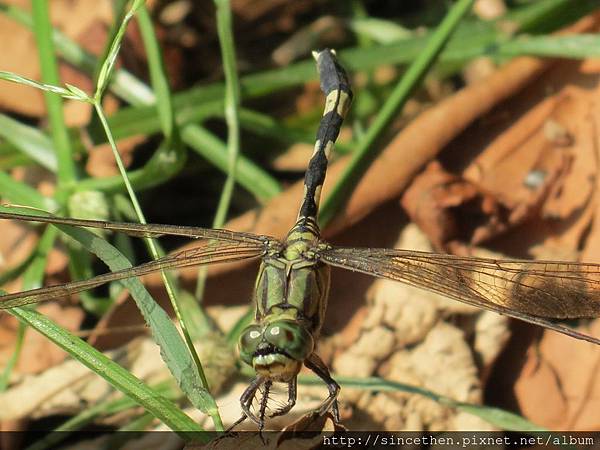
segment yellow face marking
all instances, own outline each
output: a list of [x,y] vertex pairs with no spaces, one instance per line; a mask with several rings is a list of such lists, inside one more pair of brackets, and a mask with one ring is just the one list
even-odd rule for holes
[[257,373],[263,376],[271,378],[277,381],[277,380],[286,381],[297,375],[300,370],[302,363],[281,355],[267,355],[260,357],[254,359],[254,368]]

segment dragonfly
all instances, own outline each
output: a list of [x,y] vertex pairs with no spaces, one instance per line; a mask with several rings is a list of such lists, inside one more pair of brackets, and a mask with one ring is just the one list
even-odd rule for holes
[[[500,260],[386,248],[350,248],[333,246],[321,240],[317,215],[329,158],[353,97],[348,77],[332,50],[326,49],[315,53],[321,88],[326,97],[324,112],[319,125],[314,150],[305,173],[304,192],[296,222],[283,240],[270,236],[216,229],[167,225],[124,223],[17,214],[0,212],[0,219],[4,219],[97,228],[142,237],[158,238],[167,234],[197,239],[200,245],[137,266],[104,274],[89,279],[0,296],[0,310],[67,296],[114,281],[141,276],[157,271],[253,259],[261,259],[253,297],[255,308],[254,321],[242,332],[238,346],[241,359],[253,368],[256,375],[240,398],[242,417],[238,422],[249,419],[263,429],[269,392],[274,382],[287,385],[288,400],[269,413],[269,417],[285,415],[294,407],[297,395],[297,376],[303,366],[314,372],[328,388],[328,395],[313,413],[320,416],[330,412],[336,424],[340,422],[337,398],[341,388],[315,350],[326,312],[332,266],[381,278],[394,280],[437,293],[470,305],[499,313],[597,344],[600,340],[558,323],[556,319],[592,318],[600,316],[600,264],[554,261]],[[252,407],[256,400],[259,405],[258,411]]]

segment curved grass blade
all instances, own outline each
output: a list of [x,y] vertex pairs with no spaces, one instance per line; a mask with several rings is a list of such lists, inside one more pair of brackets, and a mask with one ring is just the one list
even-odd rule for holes
[[24,308],[13,308],[9,312],[23,322],[35,329],[69,353],[73,357],[88,367],[93,371],[105,379],[113,386],[134,400],[176,432],[181,432],[184,439],[186,438],[185,432],[194,431],[203,431],[200,427],[176,405],[147,386],[143,382],[102,353],[56,324],[38,312]]
[[4,114],[0,114],[0,135],[8,142],[14,145],[19,151],[28,156],[45,168],[56,173],[58,165],[56,155],[53,151],[52,142],[45,134],[36,128],[24,124]]
[[[397,382],[390,381],[375,377],[363,378],[357,378],[340,376],[336,376],[336,380],[344,387],[350,387],[376,391],[385,391],[392,392],[396,391],[412,393],[423,396],[443,405],[463,411],[478,417],[495,426],[504,430],[511,431],[530,432],[548,431],[544,428],[535,424],[520,416],[511,412],[503,410],[499,408],[460,402],[454,400],[444,396],[422,388]],[[303,376],[299,378],[299,382],[303,384],[318,384],[323,383],[318,378],[314,377]]]

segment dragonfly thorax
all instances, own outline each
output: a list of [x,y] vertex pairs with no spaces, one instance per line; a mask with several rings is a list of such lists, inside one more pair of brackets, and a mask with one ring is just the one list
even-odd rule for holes
[[241,358],[253,368],[260,376],[277,381],[289,381],[297,375],[303,363],[314,352],[314,343],[318,337],[323,321],[329,288],[330,268],[318,260],[319,250],[327,245],[319,241],[313,230],[297,224],[284,241],[272,246],[262,261],[256,281],[255,294],[256,313],[254,323],[247,327],[242,334],[239,344]]

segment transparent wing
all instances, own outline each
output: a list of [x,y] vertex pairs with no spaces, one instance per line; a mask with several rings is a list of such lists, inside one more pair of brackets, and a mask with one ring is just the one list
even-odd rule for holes
[[133,236],[157,238],[166,235],[176,235],[199,239],[211,239],[228,242],[245,243],[262,243],[269,239],[269,237],[250,233],[244,233],[225,230],[171,225],[151,224],[143,224],[112,222],[91,220],[64,218],[49,216],[10,213],[0,212],[0,219],[58,224],[74,226],[96,228],[120,232]]
[[207,241],[203,246],[183,251],[157,259],[157,260],[117,271],[104,274],[85,280],[0,296],[0,309],[5,309],[55,299],[100,286],[111,281],[142,276],[162,269],[166,270],[191,266],[197,266],[209,264],[229,262],[258,257],[263,254],[265,247],[262,242],[245,242],[217,243],[213,241]]
[[600,344],[600,340],[547,320],[551,318],[555,319],[600,317],[600,264],[546,261],[498,260],[392,249],[331,248],[320,253],[322,260],[328,264],[378,277],[391,279],[434,292],[474,306],[494,311],[546,327],[577,338]]

